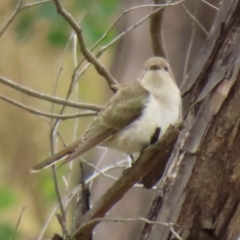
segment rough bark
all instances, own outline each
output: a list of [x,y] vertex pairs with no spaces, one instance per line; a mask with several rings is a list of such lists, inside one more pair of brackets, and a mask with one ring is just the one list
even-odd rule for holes
[[[176,151],[172,154],[166,176],[161,183],[161,191],[155,196],[149,215],[154,212],[152,219],[158,221],[178,224],[174,228],[183,239],[206,240],[227,240],[238,239],[240,232],[240,197],[238,193],[240,186],[240,126],[240,13],[240,0],[223,0],[217,17],[204,47],[186,82],[182,84],[181,91],[190,102],[191,106],[185,118],[185,127],[180,134],[176,144]],[[175,237],[169,228],[157,225],[151,226],[145,224],[139,239],[171,239]],[[164,194],[161,199],[162,191]]]

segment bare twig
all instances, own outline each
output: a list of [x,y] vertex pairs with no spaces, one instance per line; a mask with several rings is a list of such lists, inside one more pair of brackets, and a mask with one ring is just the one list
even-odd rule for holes
[[[138,6],[130,8],[124,11],[117,19],[109,28],[98,41],[94,44],[90,50],[92,51],[98,46],[100,42],[106,38],[110,32],[125,15],[131,11],[136,10],[143,8],[156,7],[160,7],[173,6],[180,3],[186,1],[184,0],[185,1],[180,1],[176,3],[160,4],[151,4]],[[116,41],[112,40],[111,43],[112,44],[107,44],[106,46],[101,48],[100,51],[97,52],[96,57],[97,58],[99,58],[111,45],[115,43],[119,40],[125,35],[129,32],[136,27],[140,25],[139,23],[139,25],[132,27],[129,28],[129,31],[127,30],[123,32],[120,37],[118,35]],[[78,64],[75,70],[74,71],[74,76],[76,75],[75,80],[76,83],[77,79],[85,73],[89,66],[91,66],[91,63],[86,64],[82,70],[77,74],[77,72],[80,66],[83,62],[84,61],[84,57],[83,57]],[[153,13],[154,14],[151,13],[149,17],[144,20],[143,22],[153,15],[155,14]],[[73,85],[74,86],[75,82]]]
[[208,32],[201,23],[197,20],[196,16],[192,15],[189,11],[184,4],[181,4],[185,11],[188,15],[200,28],[206,36],[208,36]]
[[12,88],[30,96],[34,97],[47,101],[59,104],[66,106],[83,109],[91,110],[96,111],[100,111],[102,108],[100,106],[92,104],[78,103],[79,102],[69,101],[65,100],[58,97],[53,97],[53,96],[41,93],[26,87],[24,87],[19,84],[15,83],[12,81],[4,77],[0,76],[0,82]]
[[[62,56],[60,60],[60,64],[58,65],[60,65],[57,77],[55,83],[53,94],[55,96],[56,94],[56,90],[58,85],[60,74],[63,68],[63,62],[68,48],[71,41],[75,35],[75,33],[73,30],[64,49]],[[66,98],[66,100],[68,100],[72,92],[73,87],[72,87],[74,80],[73,78],[70,84],[68,92]],[[64,106],[63,106],[60,112],[60,114],[62,114],[65,108]],[[85,15],[84,13],[79,22],[81,22],[83,18]],[[54,104],[52,107],[52,112],[53,110]]]
[[87,48],[84,42],[82,34],[82,29],[73,18],[62,6],[59,0],[54,0],[58,13],[64,18],[75,31],[78,38],[78,43],[79,41],[80,48],[84,56],[87,60],[88,61],[92,63],[99,74],[105,78],[109,85],[111,89],[114,89],[110,86],[114,85],[118,84],[118,83],[110,73],[98,60]]
[[0,38],[12,22],[19,12],[21,10],[22,0],[19,0],[17,5],[16,6],[14,11],[7,21],[6,23],[0,32]]
[[63,202],[61,196],[58,183],[56,172],[56,167],[54,164],[52,167],[52,171],[54,183],[55,191],[57,196],[58,202],[60,208],[61,214],[61,220],[62,218],[61,224],[63,232],[65,236],[69,236],[69,235],[66,225],[66,214],[65,210],[63,206]]
[[[172,6],[180,3],[183,1],[181,1],[174,3],[170,3],[170,1],[167,2],[169,3],[161,4],[151,4],[143,5],[132,7],[124,11],[110,27],[104,34],[94,45],[91,49],[91,51],[95,49],[103,39],[107,37],[109,33],[123,17],[125,15],[131,11],[136,10],[143,8],[151,8],[149,7],[160,8],[161,6],[161,10],[162,9],[168,6]],[[151,16],[155,14],[154,13],[152,14],[151,12]],[[98,52],[97,57],[99,54]]]
[[[86,184],[89,185],[92,181],[98,177],[103,175],[107,172],[108,172],[117,168],[124,168],[126,167],[122,165],[127,161],[125,160],[123,160],[123,161],[107,167],[103,169],[99,170],[101,172],[97,172],[86,180]],[[67,207],[72,200],[81,189],[81,186],[79,185],[73,189],[63,200],[64,209],[67,209]],[[53,209],[48,218],[41,232],[38,237],[38,240],[42,240],[44,234],[50,222],[54,216],[56,212],[59,207],[59,204],[57,204]]]
[[52,0],[43,0],[41,1],[35,2],[33,3],[23,4],[21,8],[22,9],[30,8],[36,6],[46,3],[54,1]]
[[155,167],[154,163],[151,161],[158,152],[161,152],[161,162],[168,156],[171,146],[174,142],[178,134],[175,128],[170,128],[164,135],[158,143],[147,148],[141,155],[134,165],[122,176],[115,183],[89,211],[82,220],[82,225],[73,233],[73,237],[75,237],[83,234],[88,236],[92,232],[97,223],[93,223],[90,225],[85,226],[86,223],[96,218],[103,217],[115,203],[119,201],[122,197],[140,178],[144,176],[150,171],[153,166]]
[[[59,80],[61,73],[63,69],[62,65],[59,69],[56,80],[54,86],[53,93],[52,97],[53,95],[55,98],[56,93]],[[54,102],[51,107],[51,113],[54,113],[54,105],[55,107]],[[64,54],[65,52],[67,48],[65,48]]]
[[[83,162],[87,164],[87,165],[91,167],[95,170],[95,174],[97,172],[101,174],[103,176],[116,181],[118,179],[114,177],[106,173],[105,173],[99,169],[93,164],[90,163],[83,158],[81,156],[81,162]],[[116,166],[113,168],[118,168]]]
[[55,118],[59,119],[64,120],[81,117],[92,116],[96,116],[97,114],[97,112],[89,111],[87,111],[79,113],[63,115],[59,114],[54,114],[43,112],[27,106],[18,102],[15,101],[11,99],[0,94],[0,99],[1,99],[13,105],[29,112],[33,114],[42,116],[51,118]]
[[[75,35],[74,31],[73,31],[69,38],[66,46],[64,50],[63,55],[60,61],[60,66],[55,84],[54,93],[53,93],[55,96],[60,74],[63,67],[62,64],[68,47],[70,43],[70,41]],[[60,123],[61,118],[58,118],[52,126],[51,132],[50,135],[51,148],[54,149],[54,142],[55,144],[57,140],[56,135],[58,133],[57,129]],[[72,167],[72,163],[70,164],[69,165],[69,172],[68,177],[67,179],[63,177],[64,181],[65,179],[66,189],[67,194],[68,192],[69,182],[70,180]],[[71,83],[70,83],[66,98],[66,100],[68,100],[72,92],[73,88],[72,89],[72,84],[74,80],[72,79]],[[60,111],[60,115],[62,115],[65,109],[65,106],[63,105]],[[79,124],[78,123],[78,119],[75,119],[75,123]],[[52,107],[52,111],[53,111],[54,105],[53,103]],[[80,23],[82,19],[83,18],[81,18]],[[53,150],[52,153],[53,155]]]
[[[74,66],[75,68],[77,64],[77,40],[75,32],[73,32],[70,39],[70,40],[72,40],[73,60]],[[72,174],[73,161],[68,164],[68,171],[66,179],[65,177],[66,187],[66,193],[68,193]],[[75,119],[73,134],[73,141],[75,141],[76,140],[78,136],[77,137],[78,124],[79,120],[77,119]],[[73,89],[74,89],[73,86],[74,79],[72,77],[72,80],[69,86],[68,92],[66,98],[67,99],[69,98],[72,93]],[[78,101],[78,85],[75,89],[75,100]],[[58,124],[59,120],[57,120],[54,125],[53,130]],[[60,112],[62,114],[65,108],[64,106],[63,106]],[[83,18],[82,17],[80,22],[81,22]],[[65,50],[67,48],[66,46]]]
[[[171,6],[174,5],[170,3],[168,4],[152,4],[142,5],[134,7],[132,7],[124,11],[117,19],[109,28],[103,35],[93,46],[91,49],[92,52],[99,44],[99,43],[107,37],[109,33],[117,24],[123,17],[124,16],[131,11],[140,9],[145,8],[156,7],[154,8],[158,7],[162,7],[163,8],[167,6]],[[99,53],[98,52],[97,57],[99,57]]]
[[7,21],[6,24],[5,24],[0,32],[0,37],[1,37],[10,25],[21,10],[29,8],[40,5],[46,3],[54,1],[52,0],[45,0],[32,3],[26,4],[21,3],[24,1],[20,0],[18,2],[18,3],[15,8],[12,14]]
[[[160,5],[160,7],[155,10],[151,13],[147,15],[140,20],[135,24],[131,26],[123,32],[120,34],[105,46],[101,48],[99,52],[98,51],[97,56],[101,55],[104,51],[120,39],[129,32],[140,25],[145,21],[155,14],[162,10],[164,7],[168,6],[172,6],[177,5],[186,1],[187,0],[180,0],[177,2],[171,3]],[[155,6],[157,6],[156,4]]]
[[[189,44],[186,56],[185,65],[184,63],[183,79],[185,79],[187,74],[187,72],[189,65],[189,61],[190,55],[192,48],[195,35],[196,29],[196,23],[195,25],[196,21],[195,22],[196,18],[196,16],[195,18],[197,10],[196,6],[195,4],[194,13],[194,17],[192,14],[192,31]],[[184,5],[185,4],[182,4],[183,8],[188,12],[188,11]]]
[[169,227],[171,231],[175,236],[177,239],[182,240],[183,240],[177,233],[173,228],[171,224]]
[[[120,20],[124,15],[130,11],[135,10],[142,8],[151,7],[159,7],[154,11],[143,18],[138,22],[130,27],[120,34],[106,45],[99,50],[96,55],[96,58],[100,58],[105,51],[132,30],[139,26],[145,21],[155,14],[162,10],[164,7],[169,6],[173,6],[181,3],[187,1],[185,0],[180,0],[177,2],[164,4],[160,4],[152,5],[154,4],[148,5],[144,5],[130,8],[124,11],[120,16],[111,26],[107,31],[94,45],[91,49],[91,51],[107,36],[112,29]],[[77,67],[74,72],[74,76],[76,75],[76,81],[82,75],[83,75],[91,64],[89,63],[77,74],[76,74],[78,70],[80,66],[84,60],[84,58],[82,58],[79,63]],[[164,54],[167,55],[167,54],[168,53]]]
[[[103,153],[98,159],[98,161],[95,167],[96,167],[98,170],[100,166],[104,158],[104,157],[106,154],[108,150],[109,149],[105,148]],[[95,181],[91,181],[89,185],[89,186],[90,191],[93,185],[93,182]],[[97,170],[95,170],[93,174],[93,175],[97,173]]]
[[14,230],[10,238],[8,239],[11,240],[14,238],[14,237],[21,222],[22,217],[25,210],[25,207],[23,207],[21,211],[19,216],[18,221]]
[[208,2],[205,0],[201,0],[201,1],[214,9],[218,11],[220,9],[218,8],[212,4]]
[[174,225],[177,225],[173,223],[168,223],[162,222],[152,221],[145,218],[140,217],[138,218],[96,218],[91,220],[83,225],[82,227],[88,227],[88,225],[97,224],[95,223],[104,222],[110,222],[114,223],[121,222],[125,223],[129,222],[133,222],[140,221],[149,224],[155,225],[159,225],[169,227],[171,231],[177,239],[182,240],[182,239],[176,232],[173,228]]
[[[111,170],[113,170],[119,168],[126,168],[126,165],[122,164],[127,161],[125,160],[122,161],[113,165],[111,165],[105,168],[100,170],[101,169],[96,168],[99,170],[97,171],[95,171],[93,175],[86,180],[86,183],[89,183],[91,188],[91,186],[92,182],[97,178],[100,176],[104,176],[107,177],[109,176],[105,173]],[[110,179],[115,180],[115,179],[110,178]]]
[[[59,207],[59,204],[56,204],[56,205],[53,209],[43,227],[43,228],[40,233],[37,239],[38,240],[42,240],[44,234],[47,229],[47,228]],[[81,188],[79,184],[78,186],[73,189],[63,200],[64,208],[66,209],[68,205],[76,194],[80,191]]]
[[[73,51],[73,58],[74,66],[76,69],[77,63],[77,44],[78,44],[76,35],[74,32],[72,40],[73,46],[72,45]],[[75,141],[76,140],[78,136],[77,135],[78,126],[79,122],[78,119],[75,119],[74,127],[73,132],[73,141]],[[67,180],[69,182],[71,181],[71,177],[72,173],[73,162],[70,162],[68,165],[69,170]],[[75,91],[75,100],[78,101],[80,100],[78,98],[79,94],[79,88],[80,87],[76,86]],[[72,81],[69,89],[73,89],[71,87],[73,80]]]

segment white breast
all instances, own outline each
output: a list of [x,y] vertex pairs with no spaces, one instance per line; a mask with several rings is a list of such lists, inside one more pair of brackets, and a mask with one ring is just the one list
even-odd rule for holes
[[143,147],[149,145],[151,137],[155,133],[156,128],[161,127],[160,137],[165,133],[170,124],[174,124],[178,122],[179,116],[180,104],[179,106],[180,101],[179,95],[175,102],[173,98],[173,102],[170,104],[160,104],[160,101],[150,94],[145,108],[140,118],[136,120],[130,125],[117,134],[115,138],[104,143],[102,145],[119,150],[125,152],[129,154],[140,151]]

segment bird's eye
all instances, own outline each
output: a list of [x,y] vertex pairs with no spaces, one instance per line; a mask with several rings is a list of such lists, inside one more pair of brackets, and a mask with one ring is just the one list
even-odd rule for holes
[[165,71],[168,71],[168,67],[166,65],[164,68]]

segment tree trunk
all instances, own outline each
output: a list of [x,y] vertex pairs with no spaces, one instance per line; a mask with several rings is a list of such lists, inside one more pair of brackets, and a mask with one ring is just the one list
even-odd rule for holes
[[[185,126],[179,136],[164,179],[161,182],[161,191],[154,197],[149,214],[151,220],[168,223],[175,223],[174,229],[182,239],[203,240],[211,240],[216,239],[223,240],[238,239],[240,232],[240,194],[238,194],[240,187],[240,105],[240,0],[223,0],[214,24],[207,40],[188,78],[181,86],[182,93],[190,103],[191,107],[188,111],[185,120]],[[145,224],[143,228],[139,239],[174,239],[174,233],[167,226],[151,225]]]

